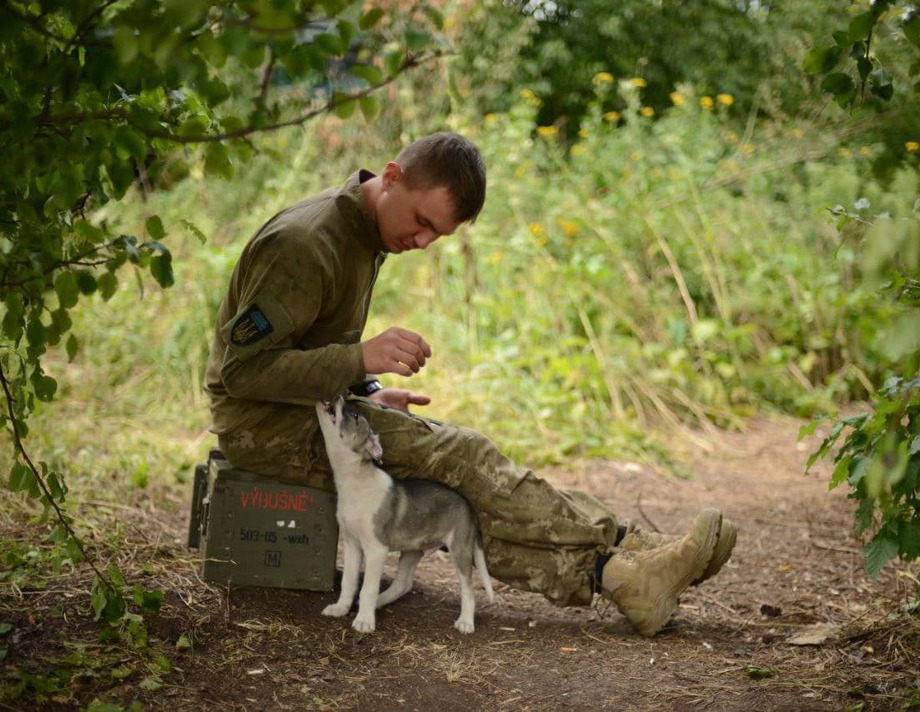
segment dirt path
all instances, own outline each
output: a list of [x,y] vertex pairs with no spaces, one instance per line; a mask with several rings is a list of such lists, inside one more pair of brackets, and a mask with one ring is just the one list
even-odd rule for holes
[[[557,470],[539,473],[560,486],[584,488],[613,505],[621,517],[680,532],[702,506],[716,504],[741,530],[733,559],[718,577],[686,593],[674,622],[652,640],[638,637],[615,610],[555,609],[538,597],[498,586],[496,603],[479,608],[476,633],[464,637],[452,628],[459,604],[450,564],[433,556],[422,562],[414,591],[379,615],[376,635],[358,635],[345,622],[318,615],[333,595],[254,588],[228,590],[206,587],[197,577],[193,562],[177,555],[172,576],[160,584],[169,592],[162,612],[148,621],[152,645],[160,642],[175,666],[155,691],[138,692],[136,678],[109,692],[126,704],[137,698],[149,709],[293,710],[318,709],[415,710],[718,710],[884,710],[909,708],[911,686],[920,708],[920,619],[892,615],[915,596],[917,568],[889,567],[877,581],[866,577],[859,545],[851,539],[852,505],[843,491],[827,492],[827,465],[805,478],[803,464],[816,439],[797,444],[797,421],[754,422],[746,434],[721,434],[711,453],[688,463],[692,478],[675,480],[629,463],[594,463],[576,472]],[[193,652],[176,652],[175,643],[184,634],[195,637]],[[43,637],[38,631],[13,652],[22,656]],[[49,623],[44,627],[45,645],[61,633]],[[172,525],[183,531],[183,515],[176,511]],[[148,541],[155,535],[148,528],[141,537]]]

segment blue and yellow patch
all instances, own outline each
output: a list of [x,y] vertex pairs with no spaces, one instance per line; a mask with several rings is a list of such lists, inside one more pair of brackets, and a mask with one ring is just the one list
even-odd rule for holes
[[254,303],[237,316],[230,331],[230,342],[237,346],[246,346],[254,343],[271,334],[274,330],[272,324],[258,304]]
[[244,361],[267,349],[282,343],[294,330],[293,320],[285,306],[275,295],[267,290],[259,294],[221,328],[221,333],[229,348],[240,360]]

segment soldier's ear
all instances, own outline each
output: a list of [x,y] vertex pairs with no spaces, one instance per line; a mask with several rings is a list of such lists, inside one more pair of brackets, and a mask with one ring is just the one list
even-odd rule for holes
[[382,458],[383,450],[378,436],[376,433],[372,433],[369,437],[366,443],[366,450],[372,459],[378,461]]

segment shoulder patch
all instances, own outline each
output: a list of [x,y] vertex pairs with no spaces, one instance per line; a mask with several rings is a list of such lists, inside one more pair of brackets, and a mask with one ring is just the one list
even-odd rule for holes
[[221,328],[221,332],[229,348],[240,360],[245,361],[263,350],[281,342],[294,331],[293,320],[282,302],[270,292],[266,291],[259,294]]
[[230,330],[230,342],[237,346],[246,346],[254,343],[271,334],[274,330],[272,323],[257,303],[253,303],[241,313],[237,315]]

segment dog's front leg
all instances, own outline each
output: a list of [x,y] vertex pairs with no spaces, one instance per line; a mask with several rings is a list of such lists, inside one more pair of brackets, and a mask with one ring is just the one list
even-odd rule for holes
[[388,551],[386,546],[372,545],[365,550],[365,564],[364,581],[360,593],[358,613],[352,626],[356,631],[368,633],[375,631],[375,611],[379,593],[380,583]]
[[343,571],[340,595],[338,601],[325,607],[321,615],[336,617],[342,617],[349,612],[356,593],[362,557],[360,546],[358,541],[352,537],[343,536]]

